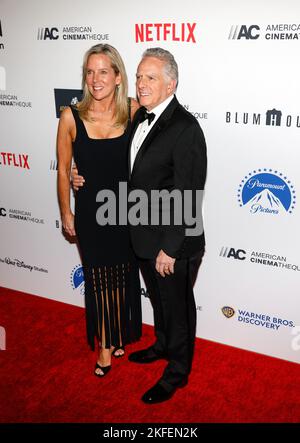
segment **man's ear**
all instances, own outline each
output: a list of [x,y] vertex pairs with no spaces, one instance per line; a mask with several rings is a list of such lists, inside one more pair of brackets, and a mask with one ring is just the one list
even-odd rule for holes
[[168,93],[173,93],[175,91],[176,87],[176,80],[171,79],[168,83],[167,88]]

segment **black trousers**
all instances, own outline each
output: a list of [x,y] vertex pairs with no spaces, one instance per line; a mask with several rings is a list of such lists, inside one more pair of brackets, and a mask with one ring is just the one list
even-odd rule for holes
[[174,274],[168,275],[162,278],[155,268],[155,261],[151,260],[140,260],[140,267],[144,278],[154,311],[154,324],[156,339],[153,349],[157,354],[162,354],[166,356],[169,362],[163,373],[160,383],[168,390],[171,390],[186,379],[191,369],[194,347],[196,327],[196,309],[193,291],[193,285],[195,281],[200,263],[203,255],[203,251],[197,255],[186,259],[176,260],[174,268]]

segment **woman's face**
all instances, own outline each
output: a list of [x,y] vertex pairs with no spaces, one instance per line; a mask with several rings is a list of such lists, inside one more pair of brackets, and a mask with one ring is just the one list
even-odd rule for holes
[[110,59],[107,55],[103,54],[92,54],[88,59],[86,71],[86,83],[89,90],[94,99],[98,101],[102,100],[106,98],[110,98],[114,96],[116,85],[119,85],[121,81],[121,78],[120,74],[116,74],[113,68],[112,68]]

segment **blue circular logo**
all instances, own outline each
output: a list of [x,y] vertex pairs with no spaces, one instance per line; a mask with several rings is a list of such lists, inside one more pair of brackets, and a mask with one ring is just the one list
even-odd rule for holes
[[254,214],[265,213],[263,214],[277,215],[287,213],[292,213],[295,206],[296,200],[295,190],[293,186],[285,175],[275,170],[265,168],[256,170],[244,177],[239,186],[238,193],[238,200],[240,207],[247,207],[250,213]]
[[71,283],[73,290],[80,288],[80,292],[83,293],[84,293],[84,277],[83,268],[81,264],[74,267],[71,273]]

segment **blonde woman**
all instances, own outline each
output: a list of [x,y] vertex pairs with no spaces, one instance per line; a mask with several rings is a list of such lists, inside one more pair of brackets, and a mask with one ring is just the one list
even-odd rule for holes
[[[68,107],[62,112],[59,123],[57,140],[58,154],[58,192],[63,228],[68,235],[77,237],[82,259],[85,281],[85,293],[87,336],[89,345],[94,349],[96,339],[99,344],[99,353],[94,373],[100,378],[108,373],[111,367],[111,356],[119,357],[124,355],[124,345],[140,339],[141,329],[140,284],[137,264],[130,246],[128,226],[97,225],[96,214],[99,205],[96,201],[96,194],[103,189],[110,189],[118,196],[119,183],[128,181],[127,149],[131,120],[139,105],[136,101],[127,97],[127,76],[122,58],[115,48],[107,44],[98,44],[89,49],[84,56],[83,67],[83,99],[74,107]],[[79,174],[85,178],[85,185],[76,192],[75,201],[75,218],[70,208],[70,172],[73,155]]]

